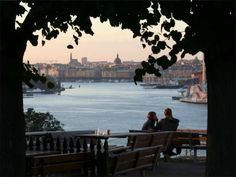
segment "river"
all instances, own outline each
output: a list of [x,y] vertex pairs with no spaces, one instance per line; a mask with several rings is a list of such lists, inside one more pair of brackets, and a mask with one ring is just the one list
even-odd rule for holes
[[[24,98],[24,109],[33,108],[37,111],[50,113],[64,124],[64,130],[76,130],[95,129],[99,128],[101,130],[109,129],[114,132],[128,131],[130,129],[141,129],[143,123],[144,123],[146,116],[149,111],[155,111],[159,119],[164,116],[163,112],[166,107],[170,107],[172,109],[174,117],[180,120],[179,128],[203,129],[207,129],[207,105],[203,104],[195,104],[179,102],[178,100],[172,100],[172,96],[178,95],[177,89],[144,89],[142,86],[136,85],[132,82],[128,83],[87,83],[69,82],[61,84],[67,89],[59,94],[36,94],[31,98]],[[72,89],[68,89],[70,85],[72,85]]]

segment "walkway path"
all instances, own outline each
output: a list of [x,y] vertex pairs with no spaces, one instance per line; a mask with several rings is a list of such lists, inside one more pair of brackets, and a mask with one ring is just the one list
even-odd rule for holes
[[[165,162],[161,161],[159,164],[159,165],[156,170],[152,171],[147,171],[146,173],[146,177],[204,177],[205,175],[205,162],[193,162],[192,160],[174,159],[169,160],[171,161]],[[121,175],[118,177],[141,177],[140,172],[133,172],[135,173],[130,173],[125,175]]]

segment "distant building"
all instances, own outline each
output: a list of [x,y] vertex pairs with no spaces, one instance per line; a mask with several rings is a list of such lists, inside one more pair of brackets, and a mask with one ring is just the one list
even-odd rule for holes
[[117,54],[117,56],[114,61],[114,64],[118,65],[122,64],[120,57],[119,59],[119,54]]
[[69,66],[73,67],[77,67],[82,65],[78,62],[78,60],[77,59],[73,59],[72,57],[72,53],[70,53],[70,57]]
[[82,65],[86,65],[88,62],[87,57],[83,57],[82,59],[81,57],[81,63]]

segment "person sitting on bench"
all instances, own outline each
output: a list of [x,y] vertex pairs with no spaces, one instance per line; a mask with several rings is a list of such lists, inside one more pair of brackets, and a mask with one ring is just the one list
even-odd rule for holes
[[[164,118],[160,120],[157,127],[158,131],[176,131],[179,124],[179,119],[174,118],[172,114],[172,110],[170,108],[166,108],[164,112],[165,118]],[[181,153],[181,148],[176,148],[176,152],[177,153],[173,152],[174,147],[171,143],[167,148],[167,150],[162,154],[171,156],[176,155]]]
[[149,132],[153,132],[157,131],[158,119],[155,112],[152,111],[148,113],[147,118],[144,124],[143,125],[142,130],[147,130]]

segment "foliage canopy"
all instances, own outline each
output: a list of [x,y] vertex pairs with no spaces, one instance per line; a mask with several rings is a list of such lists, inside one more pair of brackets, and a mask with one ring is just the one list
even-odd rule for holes
[[63,128],[64,124],[63,124],[59,121],[52,115],[49,112],[45,113],[37,112],[32,108],[28,108],[26,112],[24,113],[26,125],[26,130],[27,132],[42,131],[52,131],[61,130],[62,132]]
[[[87,1],[68,1],[70,2],[60,1],[56,2],[50,1],[32,1],[24,0],[30,9],[25,21],[22,23],[17,22],[20,27],[18,30],[27,32],[27,39],[35,46],[39,44],[38,36],[32,33],[40,29],[43,37],[41,44],[44,45],[46,40],[49,40],[58,36],[60,32],[66,32],[70,27],[76,32],[73,36],[75,44],[78,44],[78,39],[82,36],[83,32],[88,34],[93,35],[91,18],[100,18],[101,22],[109,21],[112,26],[116,27],[120,26],[123,29],[130,29],[133,33],[133,37],[140,37],[143,47],[150,46],[153,53],[149,55],[147,61],[142,61],[142,68],[136,70],[135,74],[134,81],[142,81],[142,77],[147,73],[161,76],[161,70],[166,69],[172,65],[177,61],[177,55],[184,57],[186,53],[195,54],[200,51],[205,51],[208,47],[209,43],[204,42],[206,38],[213,38],[218,37],[214,40],[221,40],[217,30],[224,31],[224,26],[220,26],[218,21],[219,19],[230,20],[234,19],[233,8],[230,2],[224,2],[219,1],[215,2],[199,1],[182,1],[178,2],[168,1],[140,1],[136,2],[132,1]],[[184,31],[180,31],[175,28],[176,24],[176,20],[184,20],[188,25]],[[152,27],[157,25],[161,26],[161,33],[152,30]],[[21,16],[25,11],[24,6],[19,6],[18,13]],[[155,55],[167,49],[170,53],[159,56]],[[174,45],[170,47],[167,43],[168,39],[174,41]],[[67,48],[74,48],[71,44]],[[225,37],[232,37],[227,35],[231,33],[227,33]],[[195,22],[201,18],[201,22]],[[25,76],[27,84],[27,78]]]

